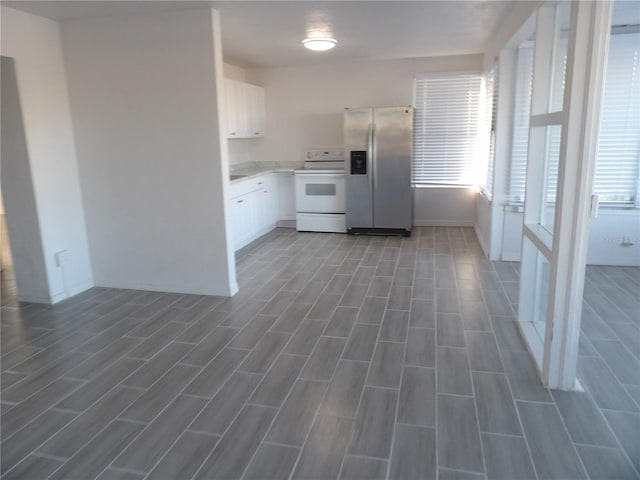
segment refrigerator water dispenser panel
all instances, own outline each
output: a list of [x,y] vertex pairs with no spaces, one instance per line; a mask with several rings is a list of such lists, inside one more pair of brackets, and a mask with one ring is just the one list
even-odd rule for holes
[[367,175],[367,151],[350,151],[351,169],[351,175]]

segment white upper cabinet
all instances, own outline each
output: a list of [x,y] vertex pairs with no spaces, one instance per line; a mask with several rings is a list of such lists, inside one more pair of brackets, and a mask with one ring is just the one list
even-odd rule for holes
[[227,138],[255,138],[264,137],[266,128],[265,95],[264,88],[262,87],[226,78],[225,81],[225,94],[227,121]]
[[246,104],[247,122],[247,132],[249,137],[264,137],[266,128],[265,91],[263,87],[249,84],[244,84]]

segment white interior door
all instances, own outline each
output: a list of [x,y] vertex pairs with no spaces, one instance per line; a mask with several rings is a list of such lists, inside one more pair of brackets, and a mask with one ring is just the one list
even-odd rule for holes
[[544,384],[550,388],[570,389],[574,388],[588,235],[590,198],[595,159],[595,151],[611,6],[610,2],[564,2],[548,1],[538,9],[536,26],[533,85],[529,137],[521,266],[520,300],[518,314],[521,330],[535,359]]

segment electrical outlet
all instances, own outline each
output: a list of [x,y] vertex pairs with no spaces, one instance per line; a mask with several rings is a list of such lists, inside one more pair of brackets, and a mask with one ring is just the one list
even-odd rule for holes
[[621,243],[622,246],[633,246],[634,244],[634,242],[632,238],[625,236],[623,236]]
[[61,268],[67,265],[69,258],[69,252],[66,250],[62,250],[55,253],[54,256],[56,264],[57,267]]

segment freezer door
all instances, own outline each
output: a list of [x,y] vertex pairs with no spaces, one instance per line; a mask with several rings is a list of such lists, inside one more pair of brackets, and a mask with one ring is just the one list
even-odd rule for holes
[[372,188],[373,184],[372,171],[372,108],[360,108],[358,109],[344,109],[344,142],[346,151],[345,170],[346,214],[346,222],[347,228],[373,228],[373,197]]
[[373,204],[374,219],[373,223],[375,228],[387,228],[411,230],[413,218],[413,194],[411,186],[411,172],[413,111],[412,107],[385,107],[374,109],[373,116]]

